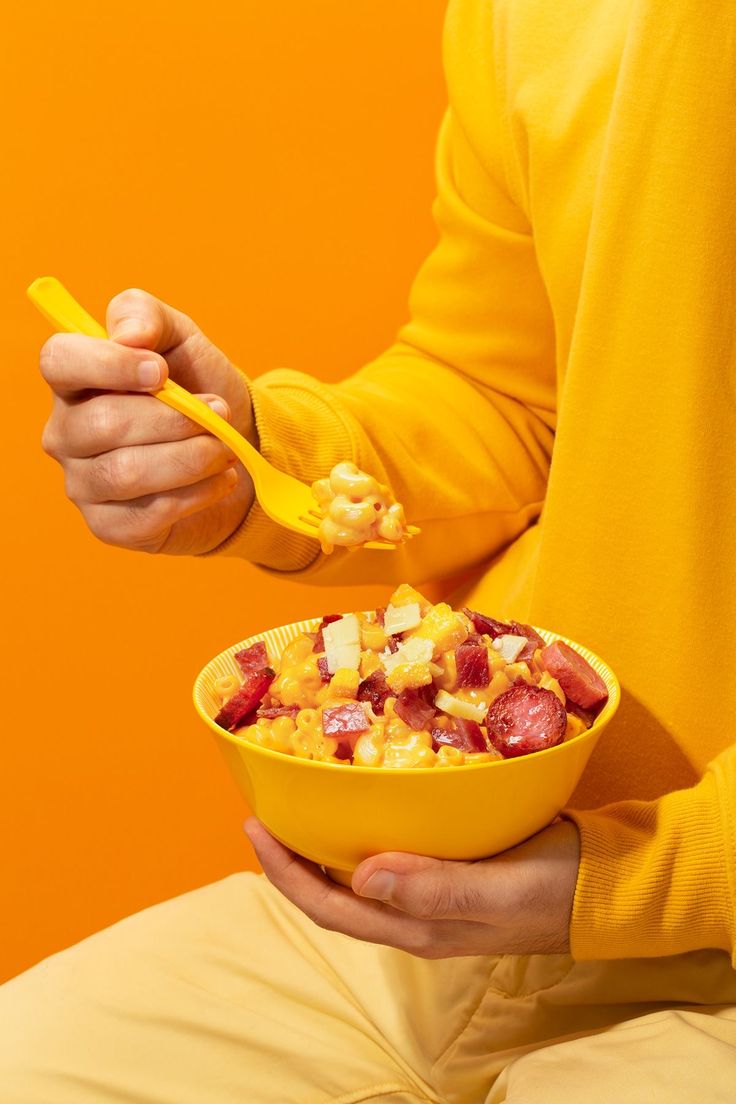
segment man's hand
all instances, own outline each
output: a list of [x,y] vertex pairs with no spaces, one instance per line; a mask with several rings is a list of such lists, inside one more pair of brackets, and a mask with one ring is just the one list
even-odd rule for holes
[[377,855],[359,864],[352,877],[352,890],[336,885],[316,865],[296,855],[276,841],[254,817],[244,826],[265,872],[272,883],[319,926],[371,942],[385,944],[424,958],[500,954],[565,953],[569,948],[568,934],[579,861],[579,836],[574,823],[559,821],[524,843],[494,858],[473,862],[443,861],[400,852]]
[[107,311],[108,340],[72,334],[54,334],[41,349],[41,372],[54,393],[54,407],[43,434],[43,447],[64,469],[67,494],[81,511],[91,531],[106,543],[149,552],[195,554],[213,549],[236,529],[253,500],[252,481],[224,445],[178,412],[147,395],[170,375],[227,419],[253,443],[257,444],[248,392],[243,379],[224,354],[205,337],[190,318],[143,291],[132,289],[113,297]]

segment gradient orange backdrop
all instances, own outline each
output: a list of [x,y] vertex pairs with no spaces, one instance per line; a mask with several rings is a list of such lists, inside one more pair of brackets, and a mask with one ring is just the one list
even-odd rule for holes
[[132,0],[112,7],[88,0],[61,5],[42,0],[6,11],[0,91],[4,107],[2,192],[3,260],[0,276],[3,391],[3,747],[0,803],[2,848],[0,974],[3,978],[137,909],[255,864],[240,827],[246,812],[211,737],[197,722],[190,701],[191,679],[211,654],[259,629],[324,611],[362,607],[383,591],[325,591],[267,577],[243,562],[149,557],[105,547],[92,538],[63,492],[62,472],[41,451],[38,438],[51,402],[38,373],[38,350],[51,331],[25,298],[25,288],[36,275],[56,274],[101,322],[113,293],[137,285],[186,311],[239,364],[254,374],[285,365],[335,380],[385,349],[404,318],[410,281],[432,242],[433,142],[445,100],[440,41],[444,0],[225,0],[212,4]]

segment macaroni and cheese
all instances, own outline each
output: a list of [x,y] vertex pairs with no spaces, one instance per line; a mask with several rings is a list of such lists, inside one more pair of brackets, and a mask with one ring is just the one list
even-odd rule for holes
[[278,752],[335,765],[392,768],[448,768],[522,755],[552,747],[587,730],[609,696],[604,681],[579,653],[560,640],[547,645],[532,627],[515,622],[501,622],[471,610],[454,611],[446,602],[433,605],[413,588],[403,583],[394,593],[387,607],[369,613],[324,616],[316,632],[301,634],[288,643],[279,657],[270,657],[262,640],[234,655],[244,679],[229,675],[215,680],[214,691],[222,705],[215,722],[242,739]]
[[350,462],[343,462],[334,466],[329,476],[312,484],[312,491],[323,515],[319,527],[319,538],[323,552],[330,554],[336,546],[355,548],[369,541],[380,540],[398,544],[407,538],[408,532],[403,508],[394,498],[389,488]]

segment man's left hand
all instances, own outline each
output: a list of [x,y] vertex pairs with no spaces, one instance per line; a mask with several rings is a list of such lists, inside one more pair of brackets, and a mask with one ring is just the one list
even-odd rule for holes
[[579,837],[575,824],[560,820],[527,841],[495,857],[472,862],[439,860],[401,852],[389,852],[364,860],[352,874],[352,890],[335,884],[317,865],[298,856],[274,839],[254,816],[246,822],[246,830],[268,879],[291,901],[318,925],[369,942],[392,946],[424,958],[498,954],[566,953],[569,948],[569,927],[579,863]]

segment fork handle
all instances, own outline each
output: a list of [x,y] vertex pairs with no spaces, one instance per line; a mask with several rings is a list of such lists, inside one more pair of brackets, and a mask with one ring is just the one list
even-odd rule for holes
[[[263,467],[267,462],[255,448],[223,418],[207,405],[168,377],[162,387],[150,394],[187,417],[226,444],[243,464],[255,481]],[[40,312],[58,331],[78,333],[88,336],[107,339],[107,332],[74,298],[57,278],[50,276],[36,278],[26,291],[28,296]]]

